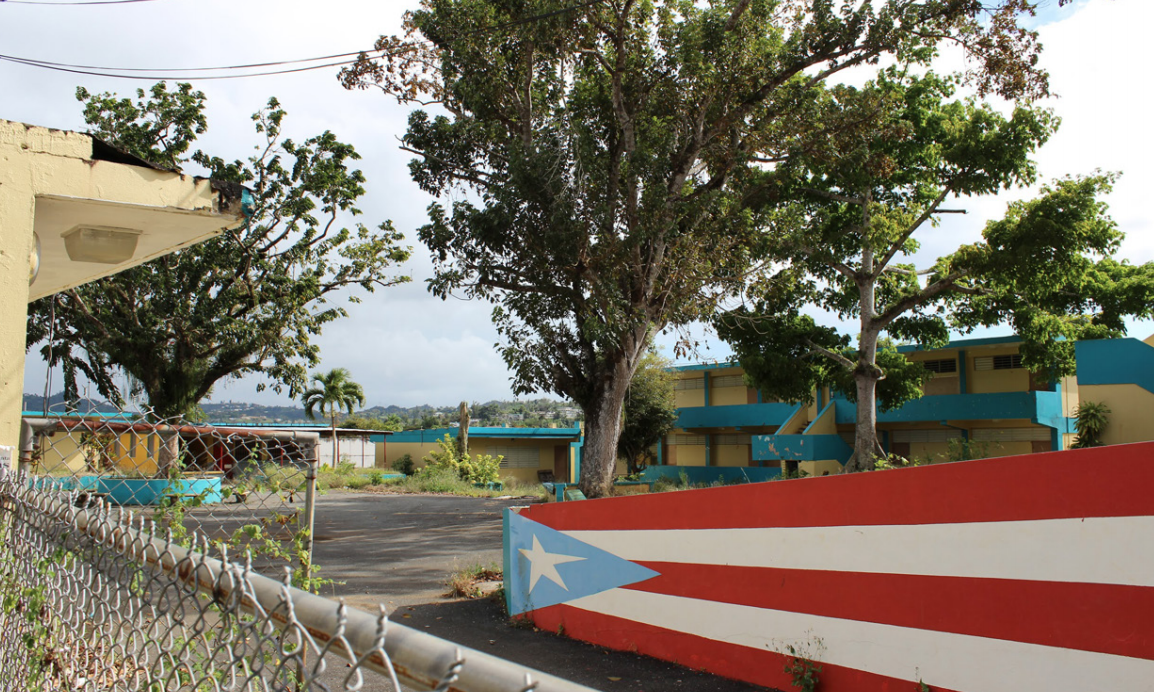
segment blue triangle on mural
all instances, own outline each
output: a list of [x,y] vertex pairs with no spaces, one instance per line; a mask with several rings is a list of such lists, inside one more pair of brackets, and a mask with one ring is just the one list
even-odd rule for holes
[[514,513],[509,518],[510,563],[506,583],[509,593],[510,614],[514,615],[580,598],[614,588],[647,580],[659,573]]

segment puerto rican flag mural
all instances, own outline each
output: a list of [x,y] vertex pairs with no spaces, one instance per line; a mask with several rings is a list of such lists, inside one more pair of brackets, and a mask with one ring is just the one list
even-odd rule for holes
[[506,593],[511,614],[530,617],[540,627],[603,646],[642,653],[772,688],[791,689],[790,651],[818,662],[823,692],[916,691],[920,681],[936,692],[1095,692],[1154,691],[1154,442],[869,473],[544,505],[507,511],[505,522]]

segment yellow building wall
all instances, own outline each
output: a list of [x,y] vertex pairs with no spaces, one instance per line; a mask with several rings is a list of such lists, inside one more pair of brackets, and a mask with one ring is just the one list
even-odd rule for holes
[[[154,435],[127,432],[114,436],[106,436],[98,444],[92,441],[89,433],[74,431],[70,433],[59,432],[41,437],[39,467],[45,473],[56,475],[103,474],[118,474],[152,476],[157,472],[158,467],[155,456],[159,447],[159,439]],[[101,451],[108,457],[108,464],[102,463],[99,459]],[[132,444],[134,437],[137,444]]]
[[[524,467],[516,468],[502,467],[499,473],[502,478],[512,478],[529,483],[538,483],[538,470],[554,470],[554,450],[559,444],[569,448],[569,441],[541,440],[525,440],[471,437],[469,443],[469,454],[497,454],[501,448],[516,447],[521,448],[532,447],[538,450],[538,465],[533,468]],[[377,444],[377,466],[391,470],[392,464],[408,453],[414,461],[414,468],[421,468],[425,466],[424,458],[431,452],[440,448],[436,443],[403,443],[387,442]],[[573,476],[575,469],[574,450],[570,447],[567,451],[569,458],[570,479],[557,479],[562,482],[577,482]],[[625,473],[625,462],[618,460],[616,473],[620,474]]]
[[1008,347],[975,349],[967,352],[966,364],[968,393],[993,393],[1023,391],[1029,391],[1030,376],[1028,370],[1024,368],[1000,370],[988,370],[978,371],[974,369],[974,358],[979,357],[984,357],[1015,354],[1019,352],[1018,345]]
[[1063,405],[1064,416],[1071,418],[1076,417],[1076,413],[1080,400],[1080,388],[1076,376],[1068,376],[1061,379],[1061,390]]
[[676,454],[676,465],[681,466],[706,466],[706,461],[705,452],[706,448],[704,445],[677,445]]
[[750,445],[713,445],[711,449],[715,466],[744,467],[750,466]]
[[675,403],[678,408],[700,407],[705,405],[704,389],[695,389],[693,390],[675,390]]
[[1106,444],[1120,444],[1154,440],[1154,394],[1143,388],[1133,384],[1122,384],[1118,385],[1083,385],[1080,389],[1081,400],[1103,404],[1112,412],[1107,416],[1108,424],[1102,436],[1102,441]]
[[711,406],[744,405],[748,403],[748,389],[744,386],[738,387],[723,387],[711,389]]

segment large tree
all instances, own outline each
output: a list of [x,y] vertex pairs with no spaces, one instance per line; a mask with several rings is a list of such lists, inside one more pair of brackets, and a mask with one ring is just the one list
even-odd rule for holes
[[301,393],[301,398],[306,417],[314,420],[317,413],[329,416],[334,447],[332,466],[336,468],[340,462],[339,449],[339,438],[337,432],[337,415],[344,409],[350,416],[356,406],[363,406],[365,402],[363,390],[360,384],[352,381],[349,371],[344,368],[335,368],[326,373],[314,373],[312,377],[313,385]]
[[[856,403],[855,449],[846,471],[873,469],[875,457],[883,456],[876,432],[877,413],[918,397],[929,372],[900,355],[884,335],[933,347],[946,343],[950,326],[963,329],[1010,322],[1023,339],[1024,365],[1053,377],[1072,373],[1074,340],[1124,334],[1123,315],[1150,315],[1154,268],[1120,265],[1109,257],[1122,237],[1097,197],[1108,191],[1113,176],[1101,175],[1058,181],[1034,201],[1012,204],[1005,219],[987,224],[981,242],[960,247],[925,268],[902,261],[919,250],[918,238],[934,234],[937,216],[968,198],[1034,182],[1033,151],[1048,139],[1058,122],[1048,111],[1017,107],[1009,117],[974,101],[950,101],[952,84],[933,75],[913,79],[892,69],[862,89],[832,88],[813,110],[822,125],[796,141],[779,180],[789,201],[773,215],[773,254],[782,268],[754,286],[750,303],[718,319],[719,334],[732,345],[750,380],[765,392],[785,400],[808,401],[816,387],[831,385]],[[810,305],[855,321],[856,345],[837,328],[819,325],[805,311]]]
[[[29,347],[39,343],[51,366],[63,365],[67,395],[76,397],[78,373],[87,377],[105,397],[124,403],[114,375],[122,371],[146,401],[151,415],[159,419],[190,414],[218,381],[255,373],[295,393],[304,388],[307,368],[318,363],[318,349],[312,339],[324,326],[347,313],[334,299],[354,286],[369,290],[409,280],[407,276],[388,276],[389,267],[409,258],[400,236],[387,221],[374,230],[342,227],[343,217],[360,214],[355,205],[364,192],[364,175],[348,166],[360,156],[328,131],[299,143],[283,136],[284,112],[274,98],[253,118],[259,141],[255,156],[230,163],[199,151],[190,156],[216,180],[246,186],[253,196],[248,223],[215,238],[102,280],[38,301],[30,306]],[[185,155],[206,128],[205,95],[184,84],[171,91],[162,83],[132,99],[77,90],[92,134],[158,167],[175,168],[189,162]]]
[[604,495],[612,482],[623,401],[651,333],[710,316],[719,297],[737,289],[758,257],[756,245],[776,173],[773,168],[791,134],[806,127],[813,89],[843,70],[894,55],[909,61],[928,61],[943,40],[966,49],[976,88],[1014,98],[1046,93],[1046,78],[1034,66],[1038,47],[1034,35],[1018,26],[1018,15],[1031,7],[1027,0],[999,0],[991,10],[974,0],[720,0],[707,4],[686,0],[609,0],[571,4],[552,0],[425,0],[421,10],[408,15],[406,37],[382,37],[375,52],[341,75],[349,88],[376,86],[405,103],[435,104],[438,112],[414,111],[402,147],[417,156],[410,168],[418,185],[449,204],[434,203],[419,236],[433,252],[437,270],[429,288],[442,298],[457,292],[491,301],[516,392],[551,391],[571,399],[583,408],[587,425],[580,486],[588,497]]

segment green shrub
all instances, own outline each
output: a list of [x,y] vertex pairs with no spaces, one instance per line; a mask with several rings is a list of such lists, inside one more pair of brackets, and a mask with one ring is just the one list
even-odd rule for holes
[[404,474],[407,476],[411,476],[415,471],[415,464],[410,454],[404,454],[403,456],[397,459],[391,464],[391,468],[396,471]]
[[1075,426],[1078,433],[1072,448],[1084,448],[1102,446],[1101,436],[1108,424],[1108,416],[1112,411],[1103,403],[1086,400],[1080,403],[1076,410],[1076,419]]
[[369,484],[374,486],[381,485],[384,480],[384,474],[379,470],[373,469],[375,470],[370,471],[367,477]]
[[500,462],[504,458],[499,455],[495,457],[488,455],[473,455],[472,457],[466,456],[458,463],[458,472],[463,480],[474,483],[496,483],[499,479]]
[[348,477],[346,481],[346,487],[350,489],[360,489],[370,484],[371,480],[368,476],[357,474]]
[[456,473],[460,479],[469,483],[490,483],[498,481],[500,463],[503,457],[499,456],[495,457],[488,455],[469,455],[459,456],[456,445],[450,435],[446,433],[437,443],[439,448],[428,453],[424,459],[427,465],[425,468],[433,468],[450,470]]

